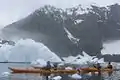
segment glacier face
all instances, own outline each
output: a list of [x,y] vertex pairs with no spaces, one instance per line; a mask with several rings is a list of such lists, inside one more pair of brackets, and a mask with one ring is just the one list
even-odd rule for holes
[[2,47],[0,49],[0,61],[4,61],[19,62],[30,62],[40,58],[41,59],[45,59],[43,60],[54,62],[54,61],[59,62],[62,60],[54,53],[49,50],[46,46],[41,43],[38,43],[33,40],[29,39],[24,40],[22,39],[18,41],[17,41],[15,45],[16,46],[6,45],[7,44],[2,45]]

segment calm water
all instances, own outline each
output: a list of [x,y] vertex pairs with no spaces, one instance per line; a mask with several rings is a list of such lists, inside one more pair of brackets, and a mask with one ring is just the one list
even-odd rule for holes
[[[26,64],[13,64],[5,63],[1,63],[0,66],[0,80],[45,80],[45,77],[43,76],[38,75],[40,74],[35,75],[37,74],[31,75],[32,74],[27,75],[29,74],[12,74],[9,76],[3,76],[2,73],[5,72],[10,72],[8,68],[9,67],[26,67],[30,65]],[[111,76],[108,76],[108,74],[103,73],[101,76],[97,75],[92,76],[87,74],[85,75],[81,75],[84,77],[80,80],[120,80],[120,71],[114,71]],[[62,80],[75,80],[70,78],[69,79],[68,75],[62,75],[63,79],[62,77]],[[120,69],[118,65],[117,67]]]

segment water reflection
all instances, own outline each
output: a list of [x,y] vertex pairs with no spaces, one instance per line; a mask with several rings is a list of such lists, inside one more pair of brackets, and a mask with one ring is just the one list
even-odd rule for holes
[[103,75],[95,75],[91,76],[88,80],[103,80],[105,79],[101,76]]
[[[18,75],[20,74],[16,74],[9,76],[5,77],[1,77],[0,80],[47,80],[46,77],[47,76],[40,76],[39,74],[35,75],[28,75],[24,74]],[[103,75],[91,75],[93,76],[86,75],[82,75],[82,79],[73,79],[69,77],[67,76],[69,75],[59,75],[63,78],[60,80],[120,80],[118,79],[117,79],[112,76],[107,76],[107,74],[105,78]]]

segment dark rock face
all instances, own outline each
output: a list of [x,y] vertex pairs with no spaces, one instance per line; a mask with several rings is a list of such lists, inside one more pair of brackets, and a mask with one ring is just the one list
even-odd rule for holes
[[[84,51],[90,55],[94,55],[101,54],[102,45],[103,41],[106,41],[112,39],[116,39],[120,38],[120,5],[116,4],[105,7],[99,7],[92,5],[92,6],[88,8],[84,8],[80,5],[76,7],[71,8],[64,10],[50,6],[45,6],[36,11],[27,17],[19,21],[14,23],[7,26],[2,30],[4,35],[8,37],[15,37],[15,36],[23,38],[31,38],[35,40],[36,41],[42,42],[44,44],[52,51],[61,56],[76,55],[81,52]],[[64,28],[64,27],[76,38],[80,39],[76,44],[72,42],[71,41],[68,37],[67,33]]]

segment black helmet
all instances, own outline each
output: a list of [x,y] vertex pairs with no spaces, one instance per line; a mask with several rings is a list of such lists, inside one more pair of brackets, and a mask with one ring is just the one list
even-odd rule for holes
[[110,64],[111,64],[111,62],[107,63]]

